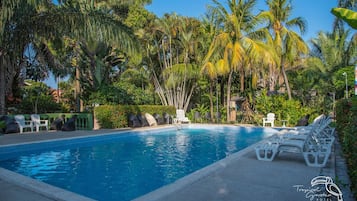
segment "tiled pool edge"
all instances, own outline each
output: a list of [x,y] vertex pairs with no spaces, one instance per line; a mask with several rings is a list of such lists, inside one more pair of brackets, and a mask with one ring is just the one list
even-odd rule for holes
[[195,182],[214,172],[219,170],[219,168],[224,167],[232,162],[241,158],[241,157],[254,150],[254,145],[255,147],[257,143],[254,144],[229,156],[214,163],[196,171],[182,178],[181,178],[174,182],[148,193],[135,199],[132,200],[135,201],[153,201],[158,200],[167,196],[168,195],[173,193]]
[[92,199],[60,188],[47,184],[25,176],[19,174],[5,169],[0,167],[0,179],[22,188],[26,189],[43,196],[50,199],[61,201],[68,201],[72,200],[81,201],[96,201]]

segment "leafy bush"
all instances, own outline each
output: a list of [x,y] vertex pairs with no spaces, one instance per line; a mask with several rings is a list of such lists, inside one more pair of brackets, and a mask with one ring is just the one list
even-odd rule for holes
[[30,85],[22,87],[22,93],[23,97],[22,101],[18,104],[16,106],[18,110],[17,113],[23,113],[27,114],[36,113],[45,113],[49,112],[60,111],[61,109],[61,105],[55,102],[54,98],[51,94],[51,90],[48,86],[41,82],[27,81]]
[[144,90],[133,85],[129,83],[116,83],[112,86],[108,86],[104,85],[100,87],[96,92],[92,92],[88,95],[88,99],[84,99],[88,109],[92,111],[92,106],[99,104],[100,105],[126,105],[130,104],[137,105],[147,105],[154,104],[154,96],[151,90]]
[[[310,120],[312,120],[315,116],[320,115],[315,111],[311,109],[303,106],[300,102],[296,100],[287,100],[287,97],[284,95],[272,95],[268,96],[264,90],[261,95],[257,96],[256,100],[256,104],[255,106],[257,111],[261,114],[265,115],[270,112],[275,113],[277,121],[277,125],[281,125],[282,122],[278,120],[287,120],[287,125],[291,125],[295,126],[299,120],[299,119],[308,114],[310,114]],[[260,119],[262,118],[257,118]]]
[[143,114],[147,113],[152,114],[156,113],[160,115],[165,112],[171,115],[175,115],[176,111],[175,107],[171,106],[148,105],[102,105],[94,108],[94,116],[98,121],[102,128],[119,128],[128,127],[129,124],[128,119],[128,114]]
[[336,112],[336,121],[337,119],[336,128],[340,138],[342,145],[343,151],[345,155],[347,162],[349,173],[351,180],[351,188],[356,198],[357,196],[357,148],[356,150],[357,144],[357,96],[347,100],[346,99],[342,100],[337,103]]

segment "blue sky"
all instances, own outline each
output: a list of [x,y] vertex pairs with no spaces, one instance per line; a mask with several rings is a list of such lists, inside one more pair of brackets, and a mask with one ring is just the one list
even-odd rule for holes
[[[293,10],[292,17],[303,17],[307,22],[307,31],[302,37],[307,41],[313,37],[315,37],[319,31],[327,31],[331,32],[334,19],[334,16],[330,12],[331,9],[337,5],[337,0],[292,0]],[[206,11],[207,5],[212,4],[212,0],[152,0],[152,4],[145,7],[150,11],[154,13],[159,17],[162,17],[166,13],[171,13],[175,12],[179,15],[199,18],[203,16]],[[268,10],[264,0],[257,0],[256,10],[257,14],[260,10]],[[46,82],[49,86],[53,88],[57,88],[56,84],[52,75]],[[222,5],[226,4],[227,0],[218,0],[224,4]]]
[[[307,31],[303,36],[304,40],[309,40],[310,38],[315,37],[318,32],[322,30],[325,31],[332,31],[332,24],[334,20],[334,16],[330,12],[331,9],[337,5],[337,0],[292,0],[293,10],[292,17],[303,17],[307,22],[308,27]],[[206,7],[208,4],[212,4],[212,0],[152,0],[152,4],[146,7],[149,10],[154,13],[159,17],[161,17],[166,13],[171,13],[176,12],[178,15],[194,17],[200,18],[199,17],[203,16],[206,11]],[[256,10],[257,14],[260,10],[267,10],[268,8],[266,5],[265,0],[257,0]],[[224,5],[226,4],[227,0],[218,0]]]

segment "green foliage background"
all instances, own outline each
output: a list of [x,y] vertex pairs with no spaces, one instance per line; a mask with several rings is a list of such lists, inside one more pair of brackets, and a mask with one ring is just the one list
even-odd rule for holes
[[165,112],[174,117],[176,111],[175,107],[171,106],[148,105],[102,105],[94,108],[94,116],[98,121],[102,129],[103,128],[124,128],[129,126],[128,118],[129,114],[143,114],[148,113],[152,115],[155,113],[160,114],[160,116]]
[[[54,99],[48,86],[41,82],[39,82],[27,81],[28,85],[23,87],[21,90],[21,95],[22,93],[23,98],[19,104],[17,105],[17,109],[18,109],[17,113],[31,114],[32,113],[45,113],[50,112],[61,111],[61,105],[57,103]],[[37,106],[37,110],[36,112],[36,108]]]

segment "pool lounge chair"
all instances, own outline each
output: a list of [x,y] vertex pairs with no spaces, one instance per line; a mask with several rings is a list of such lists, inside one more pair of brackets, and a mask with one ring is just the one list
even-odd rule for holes
[[258,160],[267,161],[272,161],[282,152],[301,153],[304,158],[306,164],[311,167],[325,167],[331,153],[331,146],[327,146],[319,143],[318,141],[308,140],[304,141],[300,140],[292,140],[287,140],[275,141],[269,142],[265,142],[258,145],[255,148],[256,155]]
[[190,121],[185,115],[185,113],[183,109],[180,109],[176,110],[176,118],[174,119],[174,123],[190,123]]
[[292,127],[291,129],[299,131],[310,131],[311,129],[315,129],[315,128],[320,126],[324,126],[324,124],[328,124],[331,123],[331,118],[323,114],[320,115],[314,119],[312,123],[306,126],[300,126]]
[[269,139],[258,144],[255,148],[256,155],[258,160],[267,161],[273,161],[276,156],[281,152],[301,153],[304,158],[307,165],[313,167],[325,167],[329,158],[334,140],[333,133],[328,135],[324,132],[330,132],[326,126],[319,129],[312,130],[310,134],[298,134],[294,136],[276,136]]
[[33,132],[33,126],[32,121],[26,120],[25,121],[25,117],[22,115],[15,115],[14,118],[19,127],[20,133],[24,133],[23,132],[25,128],[30,128],[31,132]]
[[47,132],[48,130],[48,120],[42,120],[40,119],[40,115],[36,114],[32,114],[31,117],[32,123],[35,128],[36,126],[36,132],[39,132],[40,128],[41,127],[45,127]]
[[282,138],[290,138],[301,139],[305,140],[306,139],[308,135],[313,135],[318,138],[334,138],[334,134],[335,128],[330,127],[329,124],[331,123],[331,119],[329,118],[324,118],[317,121],[315,122],[308,127],[307,128],[303,128],[299,127],[294,129],[294,128],[289,130],[285,129],[279,132],[278,135]]

